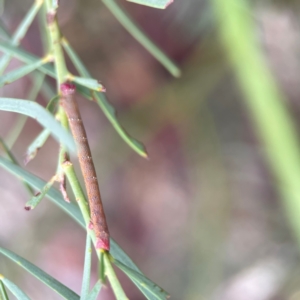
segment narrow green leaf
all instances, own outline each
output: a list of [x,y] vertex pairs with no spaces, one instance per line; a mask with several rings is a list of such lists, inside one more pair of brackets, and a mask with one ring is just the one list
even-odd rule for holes
[[77,54],[73,49],[69,43],[68,43],[67,39],[63,37],[61,41],[63,47],[74,65],[81,76],[87,78],[91,77],[90,74],[82,62]]
[[[0,300],[9,300],[9,298],[6,291],[5,287],[1,280],[0,281]],[[3,278],[3,275],[0,274],[0,279]]]
[[8,98],[0,98],[0,110],[8,111],[13,112],[20,113],[31,117],[35,119],[43,126],[48,129],[59,142],[67,146],[71,150],[69,151],[75,152],[75,144],[71,135],[65,130],[61,126],[48,111],[38,104],[34,102],[25,100]]
[[[11,149],[20,135],[25,125],[27,118],[26,116],[20,115],[18,119],[14,126],[10,131],[6,137],[5,139],[8,146]],[[45,75],[40,73],[41,72],[34,72],[31,76],[32,82],[33,80],[33,85],[30,90],[28,94],[27,99],[30,100],[35,101],[41,88],[44,81]]]
[[145,158],[149,157],[148,156],[145,148],[143,144],[142,144],[138,141],[130,136],[126,132],[119,123],[115,114],[114,109],[109,103],[103,94],[104,93],[99,93],[95,92],[94,97],[104,113],[111,123],[115,129],[127,144],[135,151],[140,155]]
[[100,292],[102,287],[102,284],[100,280],[98,280],[94,286],[91,291],[88,295],[86,299],[87,300],[96,300],[98,295],[99,295]]
[[0,253],[1,253],[14,262],[20,266],[34,276],[39,280],[48,286],[63,297],[64,298],[69,300],[73,300],[80,299],[78,295],[67,287],[62,284],[54,278],[27,260],[11,251],[2,247],[0,247]]
[[76,83],[86,87],[92,90],[100,92],[105,92],[105,88],[100,84],[98,80],[91,78],[86,78],[82,77],[72,76],[70,80]]
[[53,176],[50,180],[50,181],[46,183],[46,185],[42,188],[40,192],[29,200],[25,205],[25,209],[27,210],[31,210],[35,208],[41,201],[45,196],[49,190],[52,186],[55,181],[56,177],[57,176]]
[[86,241],[85,256],[84,265],[83,278],[82,283],[80,300],[87,300],[90,288],[90,281],[91,269],[92,253],[92,249],[91,238],[89,234],[87,234]]
[[7,278],[3,277],[4,278],[0,278],[3,283],[7,288],[7,289],[11,291],[14,296],[19,300],[30,300],[30,299],[19,287],[9,280]]
[[160,9],[164,9],[174,1],[172,0],[127,0],[127,1],[135,3],[142,5],[148,6]]
[[169,296],[167,292],[166,292],[152,281],[141,274],[130,268],[117,260],[114,259],[112,262],[128,276],[136,285],[147,298],[147,299],[152,300],[165,300]]
[[245,0],[238,1],[238,6],[236,0],[215,0],[211,2],[214,9],[220,35],[225,50],[233,69],[237,76],[237,80],[244,94],[241,100],[245,101],[247,112],[252,120],[254,128],[261,142],[262,149],[264,150],[265,158],[277,182],[273,184],[278,190],[281,195],[282,204],[287,214],[287,218],[297,239],[299,250],[300,248],[300,186],[299,182],[300,174],[300,150],[298,126],[286,105],[288,101],[280,89],[278,83],[274,80],[265,56],[257,40],[257,23],[252,19],[250,2]]
[[[26,51],[14,46],[13,46],[9,43],[4,42],[0,42],[0,49],[1,51],[10,55],[14,57],[27,64],[32,64],[40,60],[40,58],[36,56],[31,54]],[[49,64],[39,66],[39,70],[47,75],[51,76],[51,77],[55,78],[56,75],[53,66]]]
[[101,283],[105,284],[105,271],[104,256],[104,252],[102,251],[100,251],[99,266],[98,265],[99,271],[99,276]]
[[42,147],[50,135],[50,131],[46,129],[44,129],[33,141],[29,146],[27,150],[25,155],[24,162],[25,165],[29,163],[32,159],[34,159],[37,154],[38,150]]
[[[6,159],[0,156],[0,165],[12,174],[21,179],[25,181],[33,187],[38,190],[42,189],[46,182],[34,175],[20,167],[12,163]],[[84,219],[83,218],[78,207],[72,203],[66,203],[62,197],[60,192],[56,189],[52,187],[48,192],[47,195],[52,201],[68,214],[78,223],[85,229],[86,228]],[[110,240],[111,248],[110,252],[114,258],[119,260],[124,264],[142,274],[138,267],[135,265],[131,259],[120,247],[113,239]]]
[[[1,39],[2,39],[6,41],[10,41],[11,39],[9,34],[4,25],[2,20],[0,18],[0,35]],[[2,1],[4,0],[0,0]]]
[[[7,146],[5,142],[4,142],[1,137],[0,140],[0,144],[9,158],[14,164],[19,165],[16,159],[10,150]],[[23,183],[25,187],[28,191],[31,196],[32,194],[33,196],[34,192],[30,185],[25,181],[23,181]]]
[[9,84],[16,80],[21,78],[26,75],[39,68],[43,65],[48,62],[48,59],[43,58],[34,62],[21,67],[6,74],[0,77],[0,87],[5,86],[3,85]]
[[[38,150],[42,147],[47,140],[51,133],[48,129],[44,129],[33,141],[28,147],[28,148],[25,155],[24,162],[25,165],[29,163],[37,154]],[[51,99],[47,105],[46,110],[47,110],[51,113],[54,114],[59,98],[58,94]]]
[[[21,179],[25,181],[30,185],[37,190],[41,190],[44,186],[46,182],[22,168],[1,157],[0,158],[0,165],[12,174]],[[53,202],[61,208],[68,214],[83,227],[85,227],[85,224],[81,214],[78,208],[75,204],[65,202],[60,192],[56,189],[52,187],[48,192],[47,195]]]
[[52,114],[54,114],[57,107],[57,105],[59,101],[60,97],[59,95],[55,95],[55,96],[51,98],[51,99],[48,103],[46,109],[47,110]]
[[[13,45],[17,46],[26,33],[28,29],[39,9],[43,1],[34,1],[33,5],[31,7],[28,11],[24,18],[15,32],[12,37],[11,41],[12,45]],[[11,57],[8,53],[1,57],[0,64],[0,74],[2,74],[9,62]]]
[[[109,103],[107,99],[103,93],[95,92],[91,95],[88,91],[84,90],[79,86],[79,90],[87,99],[92,100],[96,100],[96,101],[102,110],[105,115],[119,134],[128,145],[141,156],[147,158],[147,153],[145,147],[139,142],[135,139],[130,136],[126,132],[119,123],[117,119],[114,107]],[[78,56],[69,44],[65,38],[61,40],[63,46],[77,70],[82,77],[91,77],[88,71],[84,66]]]
[[[131,35],[150,53],[175,77],[179,77],[181,75],[181,71],[174,62],[147,37],[147,36],[120,6],[113,0],[102,0],[102,1],[116,18]],[[168,2],[164,0],[160,0],[160,2]],[[151,0],[154,1],[159,2],[159,0]],[[144,0],[146,1],[150,2],[150,0]]]
[[110,260],[109,255],[108,253],[104,253],[104,260],[106,272],[108,278],[114,293],[117,300],[128,300],[128,299],[118,279],[112,266]]

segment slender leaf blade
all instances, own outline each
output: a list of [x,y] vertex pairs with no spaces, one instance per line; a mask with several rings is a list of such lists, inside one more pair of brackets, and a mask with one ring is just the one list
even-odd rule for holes
[[[38,150],[44,145],[51,133],[48,129],[44,129],[33,141],[28,147],[28,148],[25,155],[24,162],[25,165],[29,163],[37,154]],[[51,99],[47,105],[46,110],[53,114],[55,111],[57,104],[59,100],[59,96],[57,95]]]
[[[0,145],[4,150],[9,159],[15,164],[18,165],[18,163],[16,159],[6,144],[2,139],[1,137],[0,140]],[[23,183],[25,187],[28,191],[30,195],[33,195],[34,193],[33,189],[31,187],[27,182],[23,181]]]
[[64,129],[62,127],[54,118],[49,112],[40,105],[34,102],[26,100],[9,98],[0,98],[0,110],[14,112],[26,115],[35,119],[43,126],[49,130],[58,141],[62,144],[67,146],[70,151],[75,152],[75,144],[71,135]]
[[96,300],[98,295],[99,295],[100,292],[102,287],[102,284],[100,280],[98,280],[94,286],[91,291],[88,295],[86,299],[87,300]]
[[91,238],[89,234],[87,234],[86,241],[85,255],[84,266],[83,277],[81,291],[81,295],[80,300],[87,300],[90,288],[90,283],[91,267],[92,253],[92,249]]
[[21,67],[6,74],[0,77],[0,87],[5,86],[3,85],[9,84],[19,79],[35,70],[39,68],[43,65],[48,62],[48,59],[43,59],[45,58],[38,60]]
[[8,290],[10,290],[13,295],[19,300],[30,300],[30,298],[16,285],[12,282],[6,278],[5,277],[1,279],[1,280],[4,284]]
[[[0,156],[0,165],[12,174],[21,179],[25,181],[35,189],[40,190],[45,186],[46,182],[22,168],[12,163],[8,160]],[[47,195],[51,200],[68,214],[83,227],[85,227],[85,224],[81,214],[78,208],[75,204],[65,202],[60,192],[56,188],[51,187],[47,194]]]
[[50,131],[48,129],[44,129],[33,141],[28,147],[28,148],[25,155],[24,162],[25,165],[29,163],[37,154],[38,150],[42,147],[50,135]]
[[[1,51],[10,55],[14,57],[27,64],[31,64],[40,60],[40,58],[36,56],[31,54],[26,51],[19,48],[11,45],[10,43],[4,42],[0,42],[0,49]],[[39,66],[39,70],[47,75],[51,76],[51,77],[55,78],[56,75],[53,66],[49,64]]]
[[105,92],[105,88],[100,84],[98,80],[91,78],[87,78],[75,76],[72,76],[70,80],[76,83],[86,87],[92,90],[100,92]]
[[[11,42],[13,45],[19,45],[19,44],[21,40],[24,36],[38,11],[43,2],[44,1],[34,1],[34,2],[15,32],[12,37]],[[8,64],[10,60],[11,56],[8,54],[6,54],[1,58],[0,63],[0,74],[3,74],[2,73]]]
[[[12,163],[8,160],[0,156],[0,165],[12,174],[21,179],[25,181],[33,187],[38,190],[42,189],[46,182],[31,173],[16,165]],[[48,192],[47,195],[52,201],[68,214],[78,223],[85,229],[85,223],[83,218],[78,207],[74,204],[65,202],[58,190],[52,187]],[[110,252],[116,260],[117,259],[132,269],[136,270],[137,272],[141,272],[131,259],[120,247],[113,239],[110,240],[111,248]]]
[[136,152],[141,156],[147,159],[148,155],[144,146],[144,145],[129,135],[123,128],[119,123],[116,116],[114,108],[111,105],[107,100],[103,93],[99,93],[95,92],[94,97],[100,107],[115,129],[127,144]]
[[[0,281],[0,299],[3,300],[9,300],[9,298],[6,291],[5,287],[1,280]],[[0,274],[0,279],[3,278],[3,275]]]
[[45,196],[46,194],[52,186],[56,178],[56,176],[53,176],[50,180],[50,181],[46,183],[46,184],[40,191],[37,195],[33,196],[30,200],[26,202],[25,207],[26,210],[31,210],[35,208],[41,201]]
[[27,260],[11,251],[2,247],[0,247],[0,253],[1,253],[14,262],[23,268],[38,279],[39,280],[51,288],[56,292],[62,296],[64,298],[70,300],[79,300],[80,298],[78,295],[67,287],[62,284],[54,278]]
[[153,7],[153,8],[164,9],[174,1],[172,0],[127,0],[127,1],[135,3],[142,5]]
[[147,298],[147,299],[152,300],[165,300],[169,296],[167,292],[166,292],[152,281],[141,274],[130,268],[117,260],[113,260],[113,263],[127,275],[136,285]]
[[[130,17],[118,3],[114,0],[102,0],[102,1],[116,18],[129,33],[156,59],[175,77],[180,77],[181,72],[177,65],[156,45],[152,42],[149,38]],[[142,2],[143,0],[137,0]],[[160,0],[155,0],[158,1]]]

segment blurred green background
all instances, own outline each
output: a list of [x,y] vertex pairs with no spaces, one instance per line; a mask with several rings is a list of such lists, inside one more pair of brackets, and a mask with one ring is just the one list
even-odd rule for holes
[[[298,159],[300,76],[299,4],[295,1],[273,1],[256,2],[244,7],[243,1],[224,1],[233,11],[226,15],[229,21],[239,20],[238,14],[241,10],[252,23],[251,28],[236,26],[231,37],[223,12],[222,1],[186,0],[176,1],[165,10],[159,10],[119,1],[138,24],[182,69],[182,77],[175,79],[137,42],[131,37],[99,0],[71,1],[61,0],[59,14],[61,29],[94,77],[99,78],[107,90],[107,97],[117,110],[120,122],[128,132],[146,146],[150,159],[146,160],[134,153],[115,132],[97,105],[80,97],[78,99],[97,170],[111,235],[129,255],[147,276],[168,291],[173,299],[197,300],[208,299],[233,300],[300,300],[299,228],[300,214],[300,179],[297,167]],[[80,291],[85,241],[85,234],[71,219],[46,199],[30,214],[22,208],[29,197],[21,183],[1,168],[0,173],[0,244],[25,257],[76,291]],[[58,296],[4,258],[0,256],[0,271],[19,285],[34,299],[58,299]],[[54,139],[50,139],[26,168],[46,181],[55,173],[58,147]],[[1,18],[12,34],[33,1],[8,0]],[[32,120],[28,120],[12,151],[21,163],[27,147],[42,128]],[[26,50],[40,56],[43,54],[38,25],[35,21],[21,44]],[[26,77],[2,89],[1,96],[25,99],[31,85],[30,78]],[[15,114],[0,111],[0,137],[7,137],[19,117]],[[272,100],[267,113],[259,115],[251,105],[260,94]],[[122,274],[118,273],[130,299],[136,300],[143,299],[142,295]],[[265,68],[255,65],[255,54],[262,53],[263,63],[272,73],[273,79],[264,73]],[[253,32],[256,45],[252,50],[248,46],[247,32]],[[102,291],[99,299],[114,299],[108,287]],[[274,114],[278,104],[285,117],[279,120]],[[41,95],[38,100],[44,107],[48,100]],[[261,83],[261,94],[255,92],[256,83]],[[21,64],[13,59],[10,70]],[[245,41],[237,37],[245,29]],[[93,274],[96,282],[97,268],[95,261]],[[277,138],[280,148],[271,143]],[[266,137],[266,130],[274,139]],[[294,130],[290,137],[289,125]],[[286,163],[291,171],[285,171]],[[293,152],[296,160],[290,159]],[[73,161],[79,171],[75,157]]]

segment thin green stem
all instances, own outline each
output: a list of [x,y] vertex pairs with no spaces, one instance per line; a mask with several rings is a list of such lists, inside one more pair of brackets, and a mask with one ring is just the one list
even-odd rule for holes
[[51,0],[46,0],[45,4],[46,6],[48,31],[51,39],[52,50],[54,58],[57,78],[57,89],[59,92],[59,85],[66,81],[68,77],[68,71],[66,65],[62,48],[60,43],[61,39],[61,36],[59,28],[57,21],[57,12],[56,8],[53,8]]
[[250,8],[247,1],[239,1],[238,7],[235,0],[214,0],[215,11],[219,24],[219,29],[222,42],[232,65],[236,73],[238,81],[244,94],[243,100],[244,100],[264,150],[266,159],[277,181],[277,187],[282,197],[282,202],[300,247],[300,148],[295,125],[285,105],[287,102],[284,96],[278,88],[268,68],[260,48],[259,48],[255,29],[255,25],[249,13]]
[[[13,35],[11,39],[11,44],[15,46],[19,45],[22,38],[23,38],[32,22],[39,9],[43,2],[43,0],[35,0],[35,1],[22,21]],[[2,74],[9,63],[12,55],[4,54],[1,59],[0,62],[0,74]]]
[[117,300],[128,300],[128,299],[118,279],[111,263],[111,259],[112,259],[111,255],[108,253],[104,253],[104,262],[107,276],[111,285]]
[[41,37],[44,54],[50,52],[51,42],[51,40],[49,32],[47,29],[46,9],[46,5],[44,3],[41,8],[38,14],[38,16],[40,35]]
[[114,0],[101,0],[116,18],[133,37],[157,59],[174,77],[179,77],[181,74],[181,72],[177,65],[161,50],[156,46],[138,26],[126,13]]
[[0,300],[9,300],[9,298],[6,291],[5,287],[1,279],[2,277],[3,279],[3,275],[1,273],[0,276]]
[[[90,215],[89,206],[85,196],[82,188],[77,177],[73,166],[71,162],[67,161],[62,164],[62,167],[67,177],[76,200],[80,209],[86,225],[86,227],[88,227],[90,222]],[[94,238],[92,237],[93,242],[95,242],[95,235]],[[90,230],[89,230],[90,234],[94,232]]]

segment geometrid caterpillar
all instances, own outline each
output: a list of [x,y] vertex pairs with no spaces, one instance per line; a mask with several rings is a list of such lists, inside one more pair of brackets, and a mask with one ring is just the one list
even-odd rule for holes
[[85,130],[75,98],[76,88],[74,84],[68,83],[63,83],[60,87],[62,94],[61,103],[68,117],[69,125],[77,147],[77,153],[87,192],[90,209],[92,225],[97,239],[96,244],[96,249],[103,249],[109,251],[110,248],[109,233],[102,202],[96,173],[91,154]]

